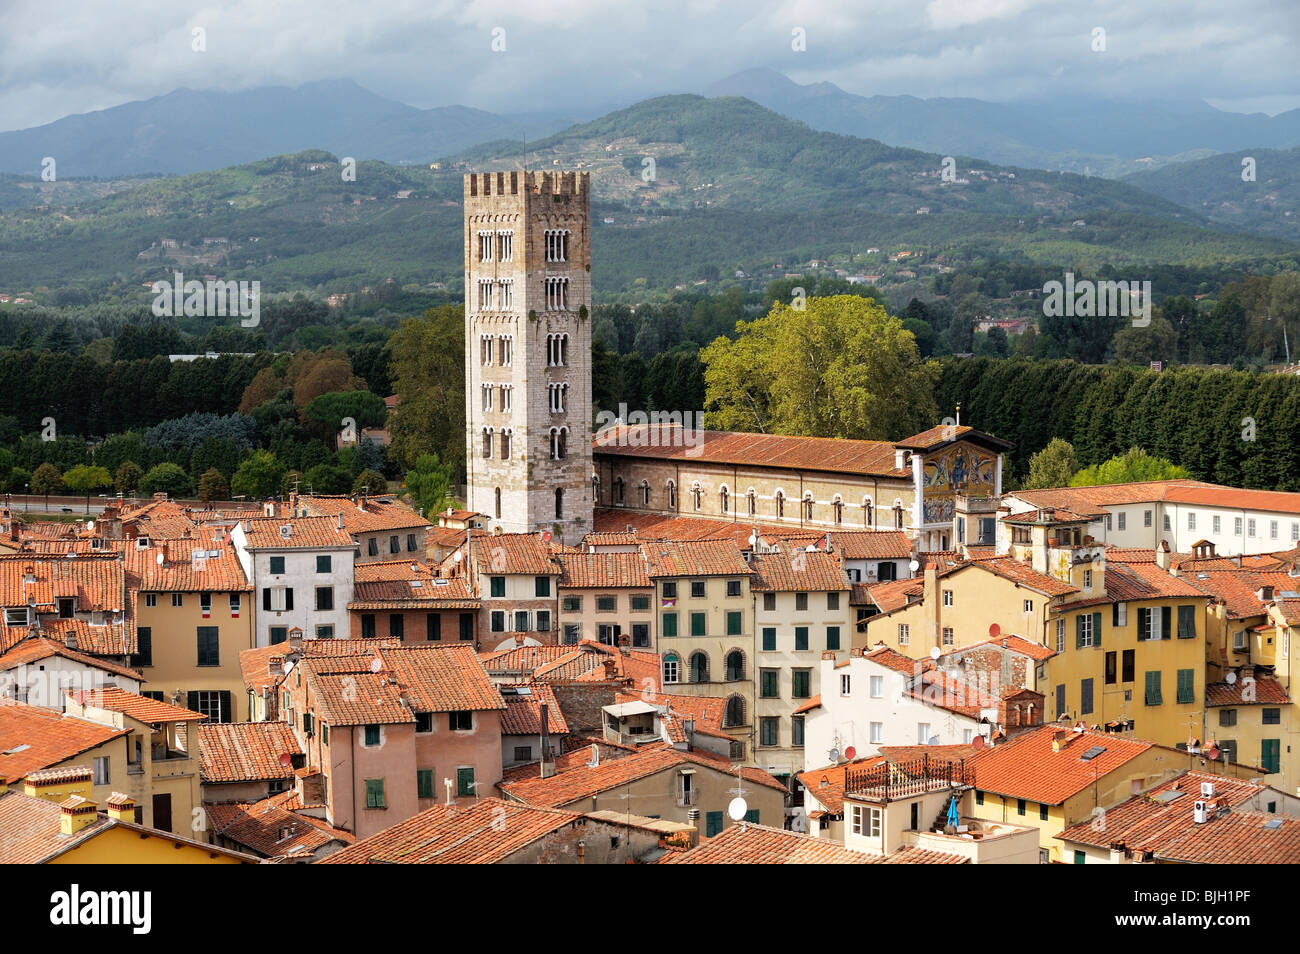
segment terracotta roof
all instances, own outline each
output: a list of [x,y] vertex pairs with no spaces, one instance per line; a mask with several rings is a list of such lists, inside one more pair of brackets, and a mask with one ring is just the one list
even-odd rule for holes
[[580,820],[581,813],[525,805],[490,797],[480,799],[466,807],[440,805],[427,810],[328,857],[319,863],[328,864],[490,864],[500,862],[538,840]]
[[[536,778],[504,783],[500,787],[508,796],[529,804],[550,807],[560,807],[687,763],[713,768],[725,774],[735,772],[727,760],[710,758],[699,752],[682,752],[659,742],[639,747],[637,752],[593,768],[582,765],[543,779]],[[746,780],[785,791],[785,787],[766,772],[747,768],[742,771]]]
[[411,530],[431,526],[431,522],[424,518],[394,495],[374,495],[364,498],[347,496],[305,495],[299,494],[296,499],[300,509],[305,509],[309,515],[333,517],[337,525],[337,516],[342,515],[345,529],[351,534],[380,532],[388,530]]
[[[975,787],[980,790],[1050,805],[1059,804],[1150,749],[1151,743],[1115,735],[1089,731],[1075,732],[1058,724],[1049,724],[1013,736],[1002,744],[982,749],[971,761],[975,774]],[[1053,737],[1060,732],[1067,743],[1059,752],[1052,751]],[[1103,749],[1087,761],[1082,756],[1097,747]]]
[[747,822],[737,822],[688,851],[670,853],[662,859],[663,864],[869,864],[875,860],[872,855],[843,847],[824,838],[819,838]]
[[653,584],[647,573],[645,560],[640,552],[603,552],[591,553],[564,554],[557,557],[563,569],[558,585],[562,587],[575,588],[649,587]]
[[503,687],[501,694],[507,706],[501,717],[501,735],[540,735],[542,730],[541,717],[541,705],[547,705],[547,732],[556,735],[566,734],[571,731],[560,705],[551,686],[545,683],[535,683],[525,686]]
[[905,675],[911,676],[930,664],[928,660],[917,660],[902,654],[884,645],[880,645],[873,649],[862,654],[862,658],[887,667]]
[[661,721],[668,733],[670,742],[683,743],[690,741],[685,726],[685,721],[694,721],[695,731],[721,738],[731,737],[724,729],[725,713],[727,698],[714,696],[688,696],[643,690],[638,692],[615,692],[615,703],[642,701],[661,708]]
[[1080,592],[1077,587],[1036,571],[1028,564],[1011,558],[1001,558],[969,562],[962,567],[977,567],[1049,596],[1059,596]]
[[1239,510],[1273,511],[1300,515],[1300,493],[1236,488],[1188,479],[1169,480],[1014,492],[1014,496],[1034,506],[1062,506],[1078,510],[1081,502],[1096,507],[1151,502],[1180,503]]
[[198,721],[208,718],[204,714],[147,697],[115,687],[104,687],[93,690],[74,690],[67,693],[68,697],[80,705],[121,713],[146,724]]
[[[1194,597],[1205,599],[1205,594],[1185,579],[1173,576],[1155,564],[1129,563],[1106,566],[1105,575],[1105,590],[1108,601],[1132,601],[1184,597]],[[1063,609],[1070,605],[1064,604]]]
[[132,679],[138,682],[143,681],[143,675],[138,671],[110,661],[87,655],[68,648],[63,642],[37,636],[25,639],[15,644],[7,651],[0,655],[0,671],[6,671],[24,665],[28,665],[56,656],[99,670]]
[[905,606],[924,595],[924,579],[913,578],[866,585],[866,597],[884,613],[888,613]]
[[57,765],[122,736],[127,735],[129,731],[71,716],[66,716],[54,710],[24,704],[5,698],[0,698],[0,776],[10,780],[21,778],[29,772]]
[[357,565],[353,599],[347,605],[348,610],[422,610],[479,609],[482,602],[471,592],[467,577],[444,578],[438,575],[435,569],[426,564],[407,560]]
[[321,848],[333,842],[351,846],[356,838],[350,833],[329,825],[326,821],[285,809],[273,797],[253,803],[242,802],[231,805],[205,805],[211,830],[225,839],[234,842],[260,857],[280,859],[308,858]]
[[[597,508],[594,513],[595,533],[615,532],[626,535],[628,526],[635,532],[637,543],[657,541],[732,540],[740,548],[749,548],[748,538],[753,532],[753,523],[656,512],[630,511],[619,508]],[[759,525],[759,533],[764,538],[797,528],[780,528],[769,525]]]
[[282,760],[282,756],[302,756],[303,752],[291,726],[282,721],[236,723],[204,723],[197,728],[200,760],[200,779],[206,783],[228,783],[293,778],[293,766],[290,760]]
[[1105,550],[1105,557],[1108,565],[1115,563],[1153,563],[1155,559],[1155,550],[1150,548],[1124,548],[1107,546]]
[[751,466],[760,461],[765,468],[844,473],[883,477],[910,477],[910,470],[897,470],[894,465],[894,445],[885,441],[868,441],[720,431],[690,431],[691,446],[686,446],[682,428],[670,426],[647,425],[643,427],[608,428],[593,435],[593,453],[597,459],[606,455],[689,461],[696,464],[724,463]]
[[[192,540],[160,540],[145,550],[130,545],[123,550],[129,587],[144,592],[238,592],[251,590],[233,546],[226,542]],[[162,555],[165,561],[160,565],[156,560]]]
[[1225,570],[1207,570],[1189,571],[1181,577],[1188,584],[1206,594],[1219,598],[1224,602],[1230,618],[1241,619],[1265,615],[1265,602],[1261,598],[1262,587],[1272,587],[1274,597],[1284,592],[1300,589],[1300,580],[1288,577],[1286,572],[1245,570],[1233,568]]
[[1005,634],[952,650],[942,655],[962,655],[969,652],[985,648],[1005,649],[1028,657],[1039,662],[1049,659],[1057,654],[1055,650],[1041,644],[1035,643],[1014,634]]
[[1005,516],[1000,519],[1006,523],[1032,525],[1042,523],[1054,524],[1063,523],[1086,523],[1092,519],[1092,515],[1081,515],[1072,511],[1059,508],[1043,508]]
[[877,767],[889,761],[882,753],[860,758],[799,773],[797,777],[808,793],[820,803],[832,814],[842,814],[847,770],[868,769]]
[[[330,517],[285,517],[265,518],[244,521],[249,528],[246,532],[247,548],[253,550],[324,549],[353,549],[355,545],[349,532],[345,529],[339,529],[337,519]],[[283,527],[289,527],[289,535],[285,536],[282,532]]]
[[963,440],[970,441],[1002,450],[1010,449],[1013,445],[999,438],[965,425],[940,424],[899,442],[894,446],[923,452],[954,441]]
[[0,648],[11,647],[32,635],[44,635],[54,640],[66,644],[71,639],[77,650],[91,655],[122,656],[136,652],[139,647],[134,615],[124,617],[123,622],[98,625],[84,619],[47,617],[40,619],[34,631],[29,627],[0,627]]
[[1247,685],[1243,678],[1238,677],[1233,684],[1223,681],[1206,684],[1205,705],[1209,707],[1256,705],[1282,706],[1290,703],[1286,689],[1273,677],[1257,674],[1254,677],[1253,698],[1248,701],[1243,700],[1243,694]]
[[840,563],[836,556],[821,550],[811,551],[778,545],[778,549],[772,552],[754,554],[752,561],[754,575],[751,581],[751,588],[756,591],[803,592],[847,591],[850,587]]
[[810,698],[800,706],[793,710],[793,714],[801,714],[815,709],[821,707],[821,702],[820,693]]
[[[0,789],[0,864],[36,864],[62,852],[67,846],[67,837],[61,834],[61,806],[46,799],[29,796],[16,790]],[[82,832],[98,831],[109,827],[109,819],[100,816]]]
[[557,544],[543,541],[539,533],[512,533],[492,534],[476,529],[472,534],[471,550],[474,572],[482,574],[526,575],[558,575],[561,571],[561,566],[556,554],[563,551]]
[[[604,761],[620,758],[636,751],[636,746],[626,746],[601,739],[591,739],[581,740],[570,737],[563,740],[564,744],[582,742],[579,746],[563,753],[556,755],[552,763],[554,772],[561,772],[586,765],[592,758],[591,748],[594,744],[599,750],[599,760]],[[540,777],[540,761],[535,761],[514,766],[503,770],[502,784],[506,783]]]
[[911,543],[902,531],[894,530],[835,531],[825,534],[830,543],[830,549],[844,559],[909,559],[912,554]]
[[648,575],[653,578],[687,576],[749,576],[750,569],[737,545],[731,541],[688,541],[684,542],[642,544],[640,549],[648,568]]

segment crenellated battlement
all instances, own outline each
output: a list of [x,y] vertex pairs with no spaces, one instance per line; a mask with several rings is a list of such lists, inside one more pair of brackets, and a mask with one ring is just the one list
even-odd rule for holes
[[473,173],[464,176],[464,196],[470,198],[510,195],[519,195],[521,187],[534,195],[565,195],[583,197],[589,196],[589,173],[572,171],[513,171]]

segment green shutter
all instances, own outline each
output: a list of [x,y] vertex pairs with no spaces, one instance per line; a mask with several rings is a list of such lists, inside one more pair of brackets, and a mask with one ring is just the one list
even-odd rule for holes
[[1143,641],[1148,640],[1150,636],[1150,610],[1146,608],[1140,608],[1137,610],[1138,620],[1138,626],[1137,641]]
[[1172,608],[1167,606],[1161,608],[1161,639],[1170,639],[1172,635]]
[[1101,646],[1102,615],[1100,611],[1093,614],[1093,646]]
[[1149,671],[1145,673],[1145,704],[1150,706],[1162,704],[1161,689],[1160,683],[1161,679],[1161,671]]
[[1178,608],[1178,638],[1196,638],[1195,617],[1195,606],[1184,606],[1180,605]]
[[662,631],[664,636],[669,637],[673,637],[677,636],[677,613],[664,613],[662,619]]
[[1192,703],[1194,699],[1195,688],[1194,683],[1194,669],[1179,669],[1177,673],[1177,702],[1181,704]]
[[433,771],[429,769],[421,769],[417,771],[417,785],[419,798],[435,798]]
[[706,813],[706,837],[712,837],[718,834],[722,831],[723,823],[723,813],[720,811],[711,811]]
[[692,612],[690,615],[690,630],[692,636],[706,636],[706,614],[702,612]]
[[756,824],[760,824],[760,814],[759,809],[750,809],[744,813],[744,821]]
[[742,628],[742,613],[738,611],[729,611],[727,614],[727,635],[740,635]]
[[1262,739],[1261,744],[1261,766],[1267,773],[1272,774],[1280,771],[1280,739]]
[[1080,614],[1076,616],[1076,649],[1081,649],[1084,645],[1083,641],[1084,637],[1084,614]]
[[829,626],[826,632],[826,650],[840,650],[840,628],[837,626]]
[[463,797],[475,794],[475,773],[473,768],[457,768],[457,795]]

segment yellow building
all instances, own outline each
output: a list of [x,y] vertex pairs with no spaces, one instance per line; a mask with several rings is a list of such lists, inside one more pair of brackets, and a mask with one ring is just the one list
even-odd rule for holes
[[199,711],[215,722],[248,721],[251,717],[239,662],[239,653],[254,646],[252,589],[230,544],[216,541],[143,539],[125,544],[127,586],[136,591],[135,610],[139,650],[130,663],[140,669],[146,682],[145,695]]

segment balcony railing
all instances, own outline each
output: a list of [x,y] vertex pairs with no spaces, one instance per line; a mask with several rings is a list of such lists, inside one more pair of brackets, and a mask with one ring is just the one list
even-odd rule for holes
[[948,788],[974,785],[974,772],[961,760],[932,759],[927,754],[918,759],[895,763],[887,762],[872,768],[848,769],[846,773],[845,795],[857,795],[876,801],[888,801]]

